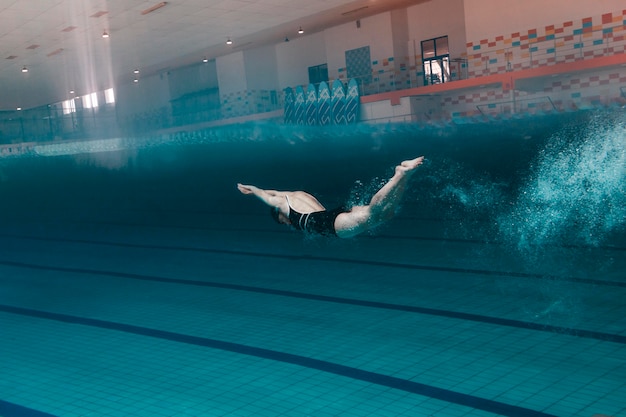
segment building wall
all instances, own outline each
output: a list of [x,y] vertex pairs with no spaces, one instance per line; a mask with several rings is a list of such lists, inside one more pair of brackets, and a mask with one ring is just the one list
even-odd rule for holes
[[[464,4],[467,39],[473,41],[510,35],[514,33],[580,19],[589,16],[594,16],[609,12],[622,11],[626,6],[623,0],[530,0],[516,1],[486,0],[464,0]],[[441,2],[434,1],[435,5]]]
[[391,37],[393,44],[394,70],[393,76],[389,84],[397,89],[411,88],[411,74],[409,68],[409,62],[410,56],[408,46],[409,35],[408,16],[406,8],[391,11],[392,30]]
[[200,62],[196,64],[181,68],[172,70],[168,72],[169,95],[171,99],[176,99],[185,95],[199,91],[217,88],[219,87],[216,64],[215,59],[205,63]]
[[[510,8],[502,6],[499,2],[484,0],[465,0],[468,40],[467,45],[468,74],[471,78],[526,69],[537,68],[611,55],[626,53],[626,13],[623,2],[609,1],[593,2],[573,2],[557,0],[550,3],[550,7],[538,8],[539,2],[534,0],[512,4]],[[625,85],[626,77],[622,68],[605,68],[584,73],[555,75],[551,77],[518,83],[515,90],[507,90],[503,88],[477,89],[456,94],[448,93],[442,98],[440,113],[448,117],[461,117],[485,114],[532,113],[607,106],[623,103],[620,88]]]
[[217,75],[221,97],[224,97],[234,93],[244,91],[248,88],[246,74],[244,53],[240,51],[216,58],[216,63]]
[[239,51],[217,58],[216,63],[218,78],[221,109],[222,117],[235,117],[240,115],[249,113],[250,109],[248,98],[248,86],[246,74],[245,57],[243,52]]
[[394,70],[394,45],[392,37],[392,21],[390,12],[380,14],[362,19],[358,23],[354,21],[331,28],[324,31],[326,50],[328,61],[329,79],[346,79],[346,51],[369,46],[373,75]]
[[267,90],[275,90],[278,88],[277,61],[276,49],[274,45],[244,51],[245,70],[248,89]]
[[447,35],[449,38],[449,45],[451,58],[455,58],[462,57],[466,51],[466,15],[465,13],[467,0],[446,0],[445,2],[439,1],[432,1],[412,6],[407,9],[409,28],[410,51],[419,56],[421,61],[421,41]]
[[[281,105],[283,88],[308,84],[308,67],[328,63],[330,80],[337,78],[347,81],[345,51],[369,45],[372,65],[372,93],[422,86],[421,41],[448,35],[451,59],[467,60],[466,67],[453,66],[457,78],[475,77],[625,52],[625,32],[626,11],[622,0],[580,1],[563,0],[511,2],[504,4],[499,0],[434,0],[424,3],[362,19],[358,28],[355,20],[317,33],[292,36],[288,42],[218,58],[217,67],[223,117],[232,117],[261,112],[276,102]],[[519,84],[516,90],[489,87],[442,94],[435,99],[403,100],[400,105],[393,106],[386,102],[363,106],[363,118],[373,120],[425,121],[490,114],[529,113],[606,105],[620,100],[620,87],[625,84],[623,71],[607,69],[588,74],[561,76],[530,85]]]
[[168,73],[162,73],[144,77],[139,76],[139,82],[135,83],[131,82],[120,85],[115,89],[116,99],[115,105],[117,114],[117,121],[121,128],[126,131],[130,131],[139,132],[146,129],[153,129],[165,126],[168,122],[171,113],[170,106],[170,98]]
[[246,77],[248,88],[246,92],[246,99],[243,106],[238,110],[238,115],[245,115],[255,113],[260,113],[274,110],[278,105],[278,84],[276,47],[273,45],[263,47],[245,51],[244,54]]
[[[488,35],[485,28],[477,29],[480,25],[468,16],[468,36],[467,51],[469,75],[473,77],[511,70],[516,70],[573,61],[625,52],[626,38],[624,27],[626,11],[621,8],[605,9],[596,8],[588,14],[581,10],[574,18],[565,17],[573,14],[572,10],[565,11],[554,20],[547,23],[545,16],[538,20],[544,23],[529,24],[535,11],[525,8],[508,28],[493,27]],[[581,5],[591,2],[573,2],[571,9],[582,9]],[[597,2],[596,5],[613,3],[612,1]],[[514,9],[518,10],[522,6],[518,4]],[[537,2],[532,0],[527,7]],[[482,37],[472,37],[475,33]],[[479,0],[466,0],[470,3]],[[482,4],[487,0],[480,0]]]
[[304,85],[308,84],[308,67],[320,65],[328,62],[326,51],[326,40],[324,32],[317,32],[319,33],[307,34],[303,36],[290,38],[290,42],[282,42],[275,46],[278,86],[279,90],[299,85]]
[[[182,95],[195,93],[213,86],[219,87],[219,102],[215,111],[220,118],[243,116],[280,108],[283,88],[308,84],[308,67],[328,63],[329,78],[347,81],[346,51],[368,46],[370,50],[372,73],[370,94],[422,86],[421,41],[448,35],[451,58],[467,59],[466,74],[471,78],[519,70],[544,67],[598,57],[626,53],[626,5],[623,0],[526,0],[522,1],[482,0],[431,0],[405,9],[395,10],[343,24],[317,33],[291,36],[290,41],[218,57],[212,65],[172,69],[168,72],[140,78],[139,84],[129,81],[115,86],[117,122],[126,131],[142,132],[173,126],[171,102]],[[559,74],[516,84],[515,89],[490,86],[440,94],[436,98],[404,99],[392,106],[387,99],[362,106],[362,117],[369,120],[427,121],[471,116],[558,111],[616,104],[623,105],[626,100],[626,75],[623,66],[572,74]],[[0,142],[24,141],[22,121],[43,137],[60,130],[43,124],[35,125],[34,119],[43,120],[36,112],[24,112],[17,120],[13,114],[1,115]],[[90,117],[97,112],[84,112],[80,117]],[[96,113],[110,117],[105,111]]]
[[[565,37],[569,26],[573,37],[575,30],[587,30],[590,24],[585,12],[596,13],[591,17],[593,29],[607,29],[606,24],[620,23],[621,13],[600,11],[598,3],[576,2],[574,7],[565,0],[556,0],[544,11],[536,0],[504,6],[496,0],[446,0],[445,6],[442,1],[432,1],[362,19],[333,27],[322,32],[291,37],[290,41],[267,47],[231,54],[217,59],[217,73],[223,117],[234,117],[268,110],[281,101],[282,90],[287,87],[308,84],[308,67],[327,63],[331,80],[337,78],[347,81],[345,52],[350,50],[368,46],[370,50],[373,89],[367,93],[383,92],[419,86],[422,78],[420,41],[447,35],[449,40],[451,58],[469,59],[469,76],[474,77],[508,70],[505,63],[512,60],[513,69],[523,68],[524,62],[535,65],[547,65],[555,63],[545,56],[542,62],[538,56],[539,48],[534,50],[535,60],[529,59],[532,46],[521,47],[523,41],[531,39],[544,40],[560,32]],[[511,92],[494,90],[469,93],[443,97],[440,101],[441,113],[449,115],[474,114],[477,108],[488,102],[505,101],[511,97]],[[545,27],[512,33],[512,28],[529,28],[531,24]],[[617,1],[601,1],[601,7],[614,7]],[[522,92],[517,95],[533,97],[537,92]],[[606,52],[597,47],[592,53],[597,55]],[[604,74],[611,80],[617,80],[616,75]],[[517,46],[515,54],[505,49]],[[594,25],[597,20],[604,21],[604,26]],[[428,107],[431,113],[433,105],[429,102]],[[570,22],[564,18],[579,19]],[[612,13],[608,23],[607,13]],[[550,50],[546,43],[544,51]]]
[[465,66],[460,60],[466,59],[466,39],[465,0],[448,0],[444,3],[440,1],[433,1],[420,4],[407,8],[408,26],[409,69],[411,73],[412,86],[423,86],[423,78],[421,41],[443,36],[448,36],[450,55],[451,60],[455,61],[451,67],[452,79],[458,79],[465,78]]

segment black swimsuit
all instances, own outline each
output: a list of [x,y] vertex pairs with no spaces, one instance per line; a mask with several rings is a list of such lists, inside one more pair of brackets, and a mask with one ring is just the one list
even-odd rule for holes
[[289,206],[289,215],[288,217],[293,227],[311,234],[317,234],[325,236],[337,236],[334,224],[336,217],[340,214],[346,212],[345,208],[341,207],[331,210],[320,211],[304,214],[298,212]]

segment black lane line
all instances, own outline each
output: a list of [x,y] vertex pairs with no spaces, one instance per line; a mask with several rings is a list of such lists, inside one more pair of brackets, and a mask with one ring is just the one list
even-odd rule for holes
[[601,280],[588,278],[568,277],[546,274],[537,274],[518,272],[463,268],[433,266],[390,262],[315,256],[311,255],[293,255],[220,249],[159,245],[136,244],[117,242],[96,241],[75,239],[0,235],[18,239],[54,242],[74,243],[105,246],[123,247],[139,249],[162,250],[208,253],[216,254],[294,260],[318,261],[395,268],[441,272],[491,276],[499,276],[519,278],[543,279],[601,286],[626,287],[626,282]]
[[0,416],[5,417],[56,417],[55,415],[28,408],[20,405],[5,401],[0,399]]
[[419,395],[490,412],[498,415],[516,417],[557,417],[546,413],[457,392],[386,375],[308,357],[230,342],[149,328],[114,322],[3,305],[0,305],[0,310],[9,313],[67,323],[93,327],[199,346],[291,364],[388,387]]
[[8,261],[0,261],[0,265],[15,267],[82,274],[111,276],[153,282],[224,289],[280,296],[348,305],[399,311],[450,318],[509,327],[539,331],[612,342],[626,345],[626,336],[587,330],[548,325],[517,320],[437,309],[339,297],[329,296],[275,289],[224,283],[170,278],[121,272],[49,266],[30,264]]
[[[130,223],[122,222],[89,221],[71,221],[71,224],[90,225],[144,228],[171,229],[190,230],[220,232],[241,232],[252,233],[293,234],[293,232],[286,229],[281,230],[273,229],[238,229],[230,227],[194,226],[167,224]],[[497,240],[479,239],[455,238],[428,237],[418,236],[407,236],[384,234],[377,234],[373,235],[365,235],[358,237],[361,239],[374,240],[378,239],[412,241],[425,241],[470,244],[480,244],[494,246],[506,246],[507,242]],[[616,251],[626,251],[626,247],[612,245],[608,246],[589,246],[581,245],[563,244],[550,246],[566,249],[593,250]],[[0,236],[9,237],[23,238],[25,237],[7,234],[0,234]],[[538,245],[532,245],[531,246],[538,247]]]
[[[223,232],[271,233],[274,234],[293,234],[293,232],[288,230],[268,229],[237,229],[230,227],[194,226],[185,225],[167,224],[131,223],[125,222],[103,221],[81,221],[71,220],[70,224],[111,226],[141,228],[177,229],[186,230],[214,231]],[[480,244],[495,246],[506,246],[507,242],[497,240],[483,239],[451,238],[408,236],[394,235],[384,234],[366,235],[361,236],[360,239],[364,239],[373,240],[377,239],[419,241],[427,241],[459,243]],[[606,246],[589,246],[581,245],[564,244],[551,246],[566,249],[571,249],[617,251],[626,251],[626,247],[612,245]],[[21,238],[20,237],[7,234],[2,234],[1,236]],[[430,221],[440,221],[436,219],[419,219]],[[241,214],[243,215],[256,216],[252,214]],[[46,223],[53,223],[53,221],[49,221]]]

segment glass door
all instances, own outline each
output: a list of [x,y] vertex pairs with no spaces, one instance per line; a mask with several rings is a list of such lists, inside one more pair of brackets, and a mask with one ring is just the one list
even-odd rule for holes
[[427,40],[421,42],[424,80],[424,85],[429,85],[443,83],[450,81],[450,62],[448,42],[448,37],[444,36]]

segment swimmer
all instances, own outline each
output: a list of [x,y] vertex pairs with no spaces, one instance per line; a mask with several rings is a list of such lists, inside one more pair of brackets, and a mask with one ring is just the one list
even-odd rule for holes
[[361,206],[355,206],[350,209],[342,208],[327,210],[314,196],[302,191],[287,191],[265,190],[252,185],[237,184],[239,191],[247,195],[254,195],[266,204],[270,206],[272,215],[277,222],[308,233],[343,238],[350,238],[370,230],[391,219],[400,203],[408,181],[417,168],[425,161],[423,156],[411,160],[403,161],[400,165],[396,166],[394,175],[371,199],[369,205]]

